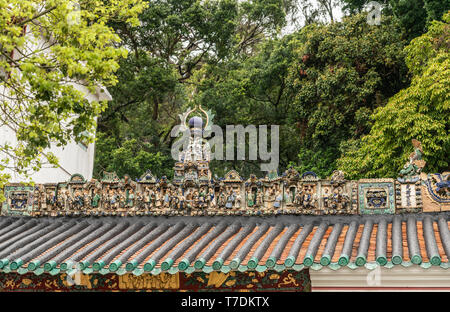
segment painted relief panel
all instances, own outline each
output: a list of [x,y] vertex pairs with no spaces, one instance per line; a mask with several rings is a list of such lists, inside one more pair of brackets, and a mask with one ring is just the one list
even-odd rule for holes
[[450,211],[450,172],[445,172],[441,174],[437,173],[433,174],[428,174],[424,180],[422,187],[423,198],[424,204],[424,211]]
[[13,185],[9,185],[4,188],[6,200],[2,205],[2,215],[30,215],[33,209],[34,195],[33,197],[34,190],[34,186]]
[[325,214],[339,214],[352,213],[353,211],[352,199],[351,195],[352,193],[352,189],[350,183],[346,183],[336,184],[323,182],[321,186],[321,206]]
[[429,192],[433,200],[440,203],[450,203],[450,173],[447,172],[442,174],[437,173],[433,174],[428,174],[426,184]]
[[361,214],[391,214],[395,213],[395,202],[394,181],[390,179],[379,179],[370,181],[364,180],[360,180],[358,186],[358,196],[359,210]]
[[399,178],[396,182],[396,213],[413,212],[420,212],[423,206],[422,199],[422,193],[421,189],[420,180],[418,176],[415,180],[404,180]]

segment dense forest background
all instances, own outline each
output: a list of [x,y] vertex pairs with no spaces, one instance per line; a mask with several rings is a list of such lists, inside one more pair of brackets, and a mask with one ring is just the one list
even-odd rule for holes
[[[180,122],[178,115],[193,105],[199,104],[214,114],[214,123],[223,127],[228,124],[257,125],[280,125],[280,174],[291,164],[301,172],[313,170],[321,177],[329,176],[335,168],[345,170],[348,178],[371,177],[395,177],[412,151],[411,139],[415,138],[422,142],[427,172],[441,172],[449,168],[450,84],[450,0],[384,0],[380,25],[368,25],[364,0],[252,0],[152,0],[140,17],[140,25],[134,27],[118,22],[110,25],[121,38],[121,45],[129,51],[128,58],[121,60],[117,84],[109,89],[113,99],[98,120],[94,176],[99,177],[103,171],[116,171],[120,177],[127,173],[134,179],[149,169],[158,176],[172,176],[173,160],[169,151],[174,138],[170,136],[171,129]],[[245,178],[252,172],[261,176],[259,161],[237,161],[212,161],[211,170],[220,177],[234,168]],[[336,21],[335,12],[337,6],[343,10],[342,21]]]

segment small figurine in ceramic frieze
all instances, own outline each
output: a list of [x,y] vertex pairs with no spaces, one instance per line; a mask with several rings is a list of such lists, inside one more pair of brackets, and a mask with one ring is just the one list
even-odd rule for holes
[[276,187],[274,184],[274,187],[273,185],[269,194],[269,201],[273,203],[274,203],[275,199],[276,201],[277,193]]
[[218,206],[221,208],[225,207],[227,199],[227,197],[224,191],[221,190],[219,195],[218,202]]
[[151,189],[149,195],[150,196],[149,199],[149,208],[156,208],[157,198],[157,192],[155,190]]
[[88,189],[84,189],[83,192],[83,208],[86,209],[90,209],[91,207],[91,203],[92,201],[91,196]]
[[184,204],[185,199],[184,194],[184,192],[182,188],[180,188],[182,187],[178,188],[175,194],[177,195],[175,195],[177,198],[177,208],[182,210],[185,207],[182,207]]
[[84,197],[81,191],[77,189],[75,192],[75,201],[76,209],[80,211],[81,211],[84,205]]
[[79,195],[77,189],[76,189],[71,192],[69,190],[70,196],[71,194],[70,198],[71,204],[71,209],[74,211],[78,210],[79,201],[78,200]]
[[185,208],[185,198],[183,194],[183,192],[180,188],[178,191],[178,196],[177,196],[179,200],[178,201],[178,207],[176,207],[180,210],[186,209]]
[[169,188],[167,192],[168,196],[168,207],[173,208],[176,200],[176,198],[174,190],[170,189]]
[[74,201],[73,197],[70,193],[69,190],[65,190],[66,209],[69,210],[73,210],[74,208]]
[[206,187],[201,187],[200,190],[199,194],[199,198],[200,208],[205,208],[207,200],[207,194],[205,188]]
[[126,199],[126,204],[127,208],[133,208],[136,203],[135,202],[136,197],[133,189],[131,188],[129,191],[127,201]]
[[107,188],[106,187],[101,190],[101,206],[102,210],[106,210],[105,211],[109,210],[110,206],[109,197],[109,192]]
[[52,210],[55,208],[56,208],[56,202],[57,198],[56,194],[56,190],[49,190],[49,197],[50,201],[49,202],[49,206],[48,208]]
[[157,209],[158,209],[162,206],[161,191],[156,190],[154,193],[155,197],[155,203],[154,207]]
[[45,195],[45,203],[44,208],[45,206],[44,210],[50,211],[52,210],[54,205],[53,206],[52,197],[53,197],[48,191]]
[[155,189],[150,189],[149,192],[150,199],[149,204],[149,208],[156,208],[157,198],[157,190]]
[[206,192],[200,192],[199,195],[200,208],[205,209],[207,206],[207,196]]
[[342,190],[342,187],[340,191],[340,195],[339,208],[337,209],[343,210],[347,209],[350,201],[348,194]]
[[303,206],[303,189],[300,187],[296,189],[298,190],[297,193],[295,195],[294,203],[298,206]]
[[148,188],[145,188],[144,193],[142,195],[143,208],[147,210],[150,208],[151,203],[151,199],[150,192]]
[[287,205],[293,204],[292,203],[292,199],[291,194],[289,189],[287,188],[285,191],[285,193],[284,200]]
[[193,208],[199,208],[199,195],[198,191],[194,191],[193,194],[192,200],[193,206]]
[[254,193],[249,190],[247,192],[247,205],[248,207],[252,207],[255,203]]
[[73,189],[71,193],[69,190],[70,198],[71,206],[70,204],[71,210],[75,211],[78,210],[78,205],[79,203],[78,198],[79,200],[78,195],[79,195],[77,189],[74,190]]
[[118,197],[117,199],[116,193],[114,189],[110,189],[108,193],[108,197],[110,205],[109,204],[110,211],[116,210],[116,209],[118,205]]
[[170,189],[167,189],[163,194],[164,201],[163,204],[164,208],[168,208],[170,205],[170,198],[171,194],[169,193],[171,193]]
[[235,200],[235,207],[236,209],[240,209],[241,207],[241,196],[239,191],[236,195]]
[[340,202],[342,197],[340,193],[342,188],[336,187],[333,191],[333,209],[339,209],[340,205]]
[[337,188],[336,187],[333,191],[333,194],[331,199],[332,199],[331,201],[330,208],[335,209],[339,208],[338,207],[339,197],[339,192]]
[[124,209],[126,206],[126,195],[124,189],[120,188],[119,190],[118,188],[118,197],[119,205],[119,209]]
[[266,204],[266,208],[271,208],[274,197],[272,194],[273,194],[273,190],[272,187],[268,187],[265,189],[264,196],[264,201]]
[[193,200],[193,193],[189,188],[186,193],[185,199],[186,198],[185,202],[186,210],[187,210],[189,214],[194,205]]
[[233,204],[235,199],[234,194],[232,192],[231,188],[228,188],[226,200],[225,208],[230,209],[234,208],[233,207]]
[[63,189],[59,188],[57,192],[57,199],[56,206],[58,210],[63,210],[65,207],[65,203]]
[[202,206],[202,204],[201,191],[197,190],[194,193],[195,200],[196,204],[196,208],[201,208]]
[[282,199],[282,193],[280,189],[277,189],[275,192],[275,200],[273,204],[274,209],[279,209],[281,207]]
[[310,189],[311,197],[311,207],[314,208],[316,207],[318,200],[317,194],[316,194],[312,188]]
[[177,195],[176,190],[170,190],[169,195],[169,205],[170,209],[176,209],[178,206],[178,200],[179,200]]
[[329,188],[324,188],[324,193],[322,197],[323,198],[323,202],[324,208],[330,208],[330,197]]
[[118,202],[117,197],[116,199],[115,191],[114,193],[113,189],[110,189],[108,193],[109,205],[109,210],[115,210],[117,206]]
[[159,208],[164,208],[168,206],[168,197],[165,189],[160,189],[159,196],[160,204]]
[[260,191],[257,191],[256,200],[256,206],[260,206],[259,207],[263,205],[263,195],[262,191],[258,190]]
[[117,189],[116,190],[117,205],[116,209],[123,209],[125,207],[126,201],[126,197],[123,189],[121,188]]
[[92,198],[91,205],[93,209],[99,208],[101,200],[101,194],[100,189],[96,188],[94,190],[94,196]]
[[46,209],[50,210],[52,205],[52,197],[53,197],[50,190],[46,190],[45,197],[45,209],[48,210]]
[[135,205],[136,209],[134,210],[141,210],[145,209],[144,198],[142,193],[140,189],[136,189],[135,196]]
[[308,187],[305,190],[303,197],[303,207],[306,208],[310,208],[308,207],[312,206],[312,193]]
[[165,202],[166,198],[166,194],[165,190],[161,188],[158,193],[157,196],[158,194],[159,202],[159,206],[157,207],[161,208],[164,208],[166,206]]
[[216,204],[216,200],[214,192],[214,188],[211,187],[208,192],[208,196],[209,204],[210,207],[214,207]]

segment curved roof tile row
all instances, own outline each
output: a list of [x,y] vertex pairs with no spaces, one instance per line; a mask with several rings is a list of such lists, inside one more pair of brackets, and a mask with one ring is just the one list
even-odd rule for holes
[[346,266],[351,268],[364,267],[372,269],[378,266],[392,267],[396,265],[410,266],[414,264],[427,268],[431,266],[449,267],[450,247],[450,213],[424,213],[403,215],[322,217],[312,216],[284,216],[264,218],[252,217],[106,217],[52,218],[0,217],[0,269],[5,272],[16,271],[20,273],[33,272],[37,275],[47,271],[53,274],[81,270],[85,273],[99,272],[103,274],[114,272],[121,274],[128,272],[138,275],[147,272],[154,274],[166,271],[173,273],[180,271],[192,272],[196,270],[210,271],[250,270],[263,271],[270,268],[280,271],[289,267],[298,270],[308,267],[315,269],[326,267],[336,269]]

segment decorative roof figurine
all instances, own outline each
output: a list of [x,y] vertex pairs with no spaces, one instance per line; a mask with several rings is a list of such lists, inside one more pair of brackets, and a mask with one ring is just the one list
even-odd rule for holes
[[331,177],[331,183],[334,184],[340,184],[345,182],[345,173],[343,171],[339,170],[334,170]]
[[[212,176],[209,169],[210,153],[210,148],[208,143],[203,137],[203,133],[208,126],[211,114],[207,112],[201,106],[197,106],[180,115],[181,122],[180,129],[182,131],[189,131],[189,136],[187,144],[183,144],[184,149],[178,154],[178,162],[175,163],[173,184],[185,188],[191,188],[201,186],[199,185],[206,186],[212,183]],[[197,113],[204,116],[193,115],[187,122],[188,117],[194,113]],[[193,192],[195,190],[189,190]]]
[[153,183],[153,184],[157,183],[157,181],[154,175],[152,174],[151,170],[148,170],[140,177],[139,182],[142,183]]
[[415,151],[410,154],[408,162],[404,165],[403,169],[399,172],[400,177],[404,177],[407,178],[419,175],[426,163],[424,160],[422,160],[423,151],[421,146],[421,142],[415,139],[412,139],[412,145],[414,146],[414,150]]
[[120,180],[116,173],[114,172],[109,172],[103,171],[103,176],[101,181],[104,183],[116,183],[120,181]]

